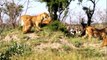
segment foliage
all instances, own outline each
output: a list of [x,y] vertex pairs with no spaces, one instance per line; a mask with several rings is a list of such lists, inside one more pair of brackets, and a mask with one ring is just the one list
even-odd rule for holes
[[65,25],[61,22],[57,20],[55,21],[53,21],[49,26],[48,24],[49,29],[50,29],[54,31],[59,31],[66,32],[67,30]]
[[15,42],[13,42],[11,46],[7,48],[9,49],[5,50],[5,52],[1,53],[0,56],[0,60],[10,60],[10,57],[13,55],[22,55],[27,54],[28,51],[32,51],[31,50],[27,45],[21,45]]
[[[49,59],[54,60],[105,60],[104,57],[105,59],[104,51],[102,51],[104,52],[100,51],[104,49],[99,49],[98,46],[94,48],[95,47],[89,47],[87,46],[85,47],[82,45],[88,41],[86,39],[84,43],[83,39],[80,37],[69,37],[68,39],[67,35],[66,37],[60,28],[58,27],[56,27],[56,25],[62,27],[61,26],[63,25],[66,26],[63,24],[60,26],[61,22],[56,20],[57,21],[55,21],[48,26],[43,27],[43,30],[38,32],[30,33],[26,34],[22,34],[22,32],[17,29],[13,30],[15,29],[11,29],[9,30],[8,28],[1,33],[8,35],[11,33],[11,39],[13,35],[17,35],[19,39],[20,40],[16,40],[13,38],[14,41],[18,41],[17,42],[13,42],[12,40],[8,42],[4,40],[5,36],[4,38],[0,40],[0,60],[7,60],[5,59],[10,60],[51,60]],[[77,48],[78,49],[73,48],[72,49],[72,45]],[[10,33],[5,33],[8,32]],[[93,41],[95,42],[94,39]],[[90,41],[89,43],[91,43]],[[99,42],[98,44],[100,44]]]
[[[83,6],[83,10],[84,10],[86,14],[88,19],[87,24],[89,27],[93,21],[92,22],[92,17],[95,11],[96,5],[98,0],[86,0],[89,1],[93,4],[92,9],[89,7]],[[78,1],[82,2],[82,0],[80,0]]]
[[6,33],[10,31],[11,32],[12,27],[7,25],[4,25],[0,26],[0,34],[3,35],[1,34]]
[[80,39],[82,38],[80,37],[70,37],[69,40],[71,43],[77,47],[81,47],[81,45],[82,45],[84,41]]
[[19,17],[22,11],[23,6],[21,5],[19,5],[13,2],[6,2],[6,0],[4,5],[3,6],[5,7],[2,7],[2,12],[8,16],[9,17],[8,21],[5,21],[9,24],[10,23],[14,28],[15,26],[15,24],[16,26],[18,15]]
[[63,13],[61,12],[65,12],[63,11],[68,8],[69,5],[72,0],[39,0],[42,2],[46,2],[48,7],[48,11],[49,11],[53,19],[56,20],[58,19],[57,12],[61,13],[59,15],[59,16]]
[[6,9],[5,7],[4,10],[3,10],[5,14],[8,14],[6,15],[10,16],[10,18],[14,16],[15,14],[15,16],[19,16],[20,12],[21,13],[23,6],[21,5],[17,5],[14,3],[9,3],[5,4]]

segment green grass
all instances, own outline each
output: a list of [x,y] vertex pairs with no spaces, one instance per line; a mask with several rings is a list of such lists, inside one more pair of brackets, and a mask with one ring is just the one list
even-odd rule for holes
[[[90,56],[87,56],[88,53],[83,52],[85,53],[81,53],[78,51],[74,50],[69,52],[61,51],[57,51],[53,52],[53,51],[49,49],[50,50],[48,50],[41,52],[32,52],[34,53],[28,56],[30,57],[26,56],[18,56],[10,57],[14,60],[14,59],[23,60],[102,60],[104,59],[100,57],[98,56],[99,57],[92,56],[94,55]],[[86,55],[86,56],[83,55],[87,54]],[[81,50],[81,52],[82,52],[82,51]]]
[[[89,47],[87,45],[87,48],[82,47],[82,44],[88,41],[87,39],[83,39],[80,37],[69,37],[65,35],[65,32],[63,32],[63,29],[65,29],[64,25],[62,28],[59,24],[59,22],[56,22],[50,25],[51,26],[46,26],[42,28],[44,30],[37,32],[33,32],[34,36],[38,36],[36,38],[30,39],[32,38],[28,36],[33,33],[25,34],[23,34],[21,30],[19,28],[13,29],[6,29],[2,32],[0,36],[3,38],[0,41],[0,60],[10,60],[8,59],[13,60],[105,60],[105,54],[99,51],[101,50],[97,48]],[[61,45],[60,47],[56,48],[51,48],[54,46],[44,48],[42,49],[43,48],[39,45],[45,44],[44,45],[51,43],[49,44],[56,43],[57,43]],[[11,36],[17,35],[20,40],[14,40],[14,39],[10,41],[6,41],[2,40],[8,35],[13,35]],[[88,43],[95,43],[95,40],[97,44],[98,43],[100,42],[94,38]],[[75,49],[69,46],[68,44],[72,44],[76,47],[80,49]],[[58,27],[54,26],[56,25],[60,27]],[[37,46],[40,46],[38,49]],[[63,42],[61,40],[62,38]]]

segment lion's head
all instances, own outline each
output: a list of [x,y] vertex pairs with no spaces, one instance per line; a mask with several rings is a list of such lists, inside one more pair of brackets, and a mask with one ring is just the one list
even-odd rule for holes
[[46,25],[50,23],[52,19],[50,18],[52,17],[48,17],[48,18],[43,20],[41,24],[46,24]]
[[40,14],[41,18],[41,24],[49,24],[51,21],[52,20],[50,16],[48,15],[50,14],[48,14],[44,12],[45,13]]

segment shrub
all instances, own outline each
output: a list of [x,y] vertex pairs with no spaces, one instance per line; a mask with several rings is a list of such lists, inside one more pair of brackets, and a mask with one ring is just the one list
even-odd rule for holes
[[60,21],[56,20],[57,21],[53,21],[49,26],[48,24],[48,28],[54,31],[59,31],[57,30],[64,32],[68,31],[66,30],[66,26],[62,23]]
[[19,44],[15,42],[13,43],[12,44],[12,45],[4,52],[0,54],[0,60],[10,60],[10,57],[13,55],[22,55],[27,54],[28,51],[31,51],[31,49],[27,46],[23,44],[24,45]]

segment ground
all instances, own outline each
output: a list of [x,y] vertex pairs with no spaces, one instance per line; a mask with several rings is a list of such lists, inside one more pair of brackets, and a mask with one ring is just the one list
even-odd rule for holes
[[99,40],[95,38],[91,38],[93,39],[90,41],[87,40],[87,38],[85,39],[80,38],[82,37],[67,37],[64,32],[57,30],[59,31],[54,31],[47,28],[49,27],[44,27],[42,31],[37,32],[37,31],[31,33],[23,34],[20,28],[5,30],[1,32],[0,39],[0,60],[10,60],[8,59],[13,60],[106,60],[107,58],[107,49],[106,47],[102,48],[100,47],[102,42],[102,40]]

